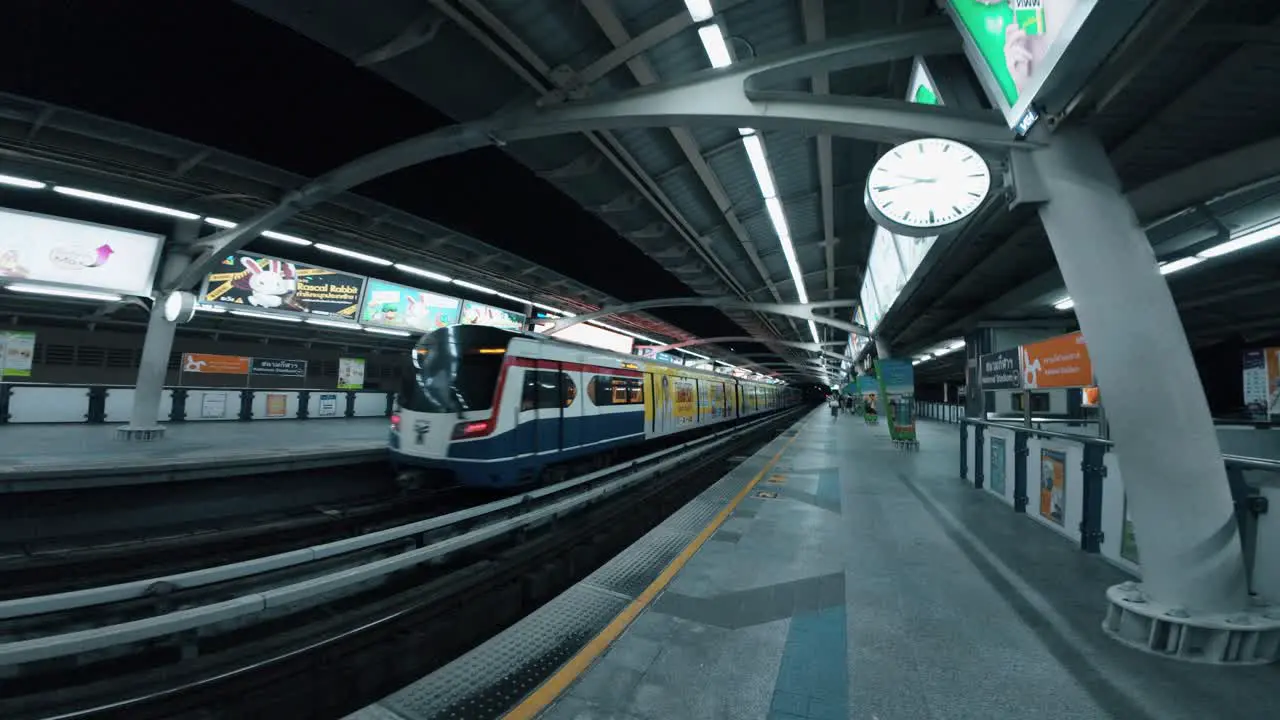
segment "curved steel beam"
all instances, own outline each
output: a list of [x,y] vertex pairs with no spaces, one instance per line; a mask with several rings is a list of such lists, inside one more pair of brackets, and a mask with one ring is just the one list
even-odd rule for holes
[[[760,338],[748,336],[722,336],[709,338],[696,338],[666,345],[653,347],[654,353],[664,352],[702,345],[735,342],[763,343]],[[822,345],[844,345],[845,341],[823,343],[820,345],[815,343],[785,340],[770,340],[769,343],[808,351],[821,354],[825,356],[841,360],[845,359],[845,355],[824,349]]]
[[727,297],[687,297],[655,299],[604,307],[598,310],[555,320],[545,333],[553,334],[580,323],[596,320],[611,315],[617,315],[659,308],[684,307],[708,307],[723,310],[744,310],[761,313],[782,315],[827,325],[842,331],[867,336],[871,335],[866,327],[813,312],[820,308],[851,307],[857,305],[858,301],[853,299],[839,300],[813,301],[809,303],[766,303],[746,301],[731,296]]
[[719,127],[816,133],[892,144],[922,136],[943,136],[985,147],[1025,147],[994,112],[973,112],[896,100],[771,91],[764,88],[826,72],[879,64],[912,57],[961,52],[961,36],[945,18],[935,18],[890,32],[871,32],[793,49],[771,56],[697,73],[679,81],[646,87],[597,100],[520,108],[410,138],[347,163],[288,194],[277,205],[236,226],[208,238],[209,249],[171,287],[194,287],[225,255],[309,207],[366,182],[424,162],[488,146],[502,146],[510,142],[598,130],[663,127]]

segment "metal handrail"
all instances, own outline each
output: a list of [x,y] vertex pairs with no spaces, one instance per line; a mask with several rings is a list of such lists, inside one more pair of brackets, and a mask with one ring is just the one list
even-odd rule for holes
[[[1041,437],[1068,440],[1085,444],[1099,445],[1110,449],[1115,447],[1114,441],[1049,430],[1045,430],[1017,425],[973,418],[963,418],[962,423],[1029,433]],[[1280,473],[1280,460],[1227,454],[1222,455],[1224,462],[1231,466],[1246,469]]]
[[59,657],[172,634],[275,609],[432,560],[522,528],[535,527],[680,464],[708,448],[717,446],[778,417],[774,414],[741,426],[721,431],[636,460],[522,495],[433,519],[336,542],[206,570],[106,587],[2,602],[0,618],[11,619],[133,599],[157,582],[181,583],[180,588],[191,588],[260,574],[423,533],[426,525],[439,528],[521,505],[536,497],[545,497],[602,477],[619,475],[606,483],[510,518],[504,518],[417,549],[317,577],[223,601],[123,623],[0,644],[0,666],[18,664]]

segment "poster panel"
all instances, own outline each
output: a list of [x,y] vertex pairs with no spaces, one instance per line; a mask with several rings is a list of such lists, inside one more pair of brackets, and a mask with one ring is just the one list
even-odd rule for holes
[[1280,348],[1267,348],[1264,352],[1266,365],[1267,381],[1267,414],[1272,415],[1280,415]]
[[317,416],[322,417],[336,417],[338,414],[338,395],[329,393],[319,395],[318,402]]
[[162,236],[42,215],[0,208],[0,279],[55,283],[141,296],[150,295],[162,243]]
[[1066,489],[1066,453],[1059,450],[1041,449],[1040,497],[1039,512],[1042,517],[1059,525],[1064,525],[1065,519]]
[[1021,371],[1021,353],[1019,347],[982,355],[979,360],[979,377],[983,390],[999,390],[1022,389],[1023,375]]
[[251,359],[247,357],[197,353],[184,353],[182,357],[181,373],[237,375],[246,375],[250,374]]
[[881,391],[884,395],[889,415],[888,425],[891,437],[896,440],[915,440],[916,434],[914,419],[914,371],[912,363],[908,360],[886,359],[878,359],[877,366]]
[[0,334],[0,377],[30,377],[32,373],[36,336],[35,332],[10,331]]
[[989,486],[992,492],[1002,496],[1005,494],[1006,482],[1006,443],[1005,438],[992,436],[990,440],[990,469]]
[[469,325],[480,325],[515,331],[519,331],[524,328],[525,316],[520,313],[472,301],[464,301],[461,310],[461,323]]
[[363,389],[365,374],[365,360],[361,358],[340,358],[339,362],[337,388],[348,390],[358,390]]
[[367,278],[361,276],[255,254],[237,253],[223,259],[218,270],[208,275],[202,297],[203,302],[213,304],[231,304],[257,308],[355,318]]
[[[562,341],[571,342],[612,351],[624,354],[631,354],[635,342],[635,338],[584,323],[580,323],[568,327],[555,333],[552,337]],[[535,332],[544,333],[551,327],[551,323],[544,323],[535,327]]]
[[200,417],[203,419],[221,419],[226,417],[227,413],[227,393],[223,392],[206,392],[202,395],[200,407]]
[[279,394],[271,393],[266,395],[266,417],[273,418],[279,418],[288,416],[288,396],[284,394]]
[[1267,353],[1263,350],[1251,350],[1243,353],[1243,398],[1246,409],[1252,415],[1265,415],[1269,412],[1272,381],[1269,377],[1267,365]]
[[918,57],[914,59],[912,75],[907,98],[910,102],[931,105],[944,105],[937,91],[936,87],[924,61]]
[[1010,127],[1015,127],[1095,6],[1098,0],[946,0],[951,16],[966,38],[966,53],[992,101],[1001,108]]
[[672,378],[672,389],[674,394],[673,409],[673,414],[677,426],[685,426],[694,424],[696,412],[696,388],[695,383],[692,379],[682,378]]
[[1100,392],[1098,386],[1089,386],[1081,389],[1081,406],[1093,408],[1100,406]]
[[1093,373],[1087,346],[1081,332],[1075,332],[1039,342],[1022,346],[1022,367],[1025,389],[1078,388],[1093,385]]
[[427,332],[459,323],[461,303],[459,299],[370,278],[359,316],[359,322],[398,329]]
[[250,374],[257,376],[289,377],[302,378],[307,376],[307,361],[297,360],[266,358],[252,358],[250,365]]

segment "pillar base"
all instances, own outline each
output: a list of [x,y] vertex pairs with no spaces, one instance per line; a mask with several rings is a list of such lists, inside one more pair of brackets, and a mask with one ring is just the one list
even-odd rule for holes
[[130,426],[123,426],[116,429],[116,439],[122,441],[146,442],[159,440],[163,438],[165,431],[164,426],[159,426],[142,428]]
[[1257,599],[1250,608],[1237,613],[1190,614],[1186,610],[1152,601],[1138,583],[1130,581],[1107,588],[1109,607],[1101,628],[1111,637],[1131,647],[1168,658],[1210,664],[1237,665],[1260,665],[1280,660],[1280,606],[1266,604]]

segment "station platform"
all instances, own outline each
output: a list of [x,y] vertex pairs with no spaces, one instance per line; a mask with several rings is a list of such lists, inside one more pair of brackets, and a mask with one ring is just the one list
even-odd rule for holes
[[164,438],[149,443],[116,440],[116,424],[0,424],[0,493],[47,491],[207,479],[375,462],[387,459],[388,422],[385,417],[311,420],[276,420],[268,422],[168,423]]
[[1130,576],[958,479],[959,431],[954,425],[921,423],[919,452],[896,450],[885,428],[817,409],[602,568],[518,623],[449,665],[350,717],[366,720],[405,720],[436,717],[655,720],[659,718],[942,720],[1014,718],[1160,720],[1280,717],[1280,667],[1219,667],[1160,659],[1120,645],[1102,632],[1105,588]]

